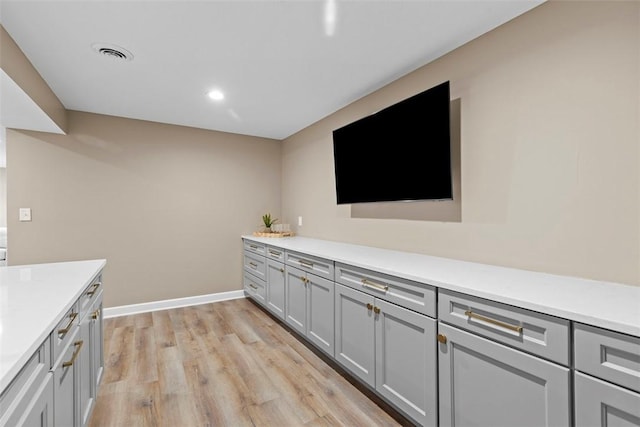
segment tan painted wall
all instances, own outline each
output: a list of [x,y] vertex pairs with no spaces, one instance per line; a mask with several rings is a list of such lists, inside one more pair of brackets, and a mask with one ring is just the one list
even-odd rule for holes
[[[105,305],[109,307],[241,289],[241,235],[250,233],[258,228],[263,213],[270,211],[279,218],[280,198],[281,145],[280,141],[69,111],[69,135],[7,130],[8,209],[17,215],[9,215],[11,265],[84,259],[106,258],[108,262],[105,273]],[[16,221],[19,207],[32,207],[32,222]]]
[[[640,285],[640,155],[639,107],[640,45],[640,2],[574,2],[552,1],[539,7],[351,105],[291,137],[283,142],[283,219],[295,225],[297,216],[303,216],[303,226],[295,231],[302,235],[560,274]],[[458,223],[350,218],[350,207],[335,204],[331,130],[446,80],[451,80],[452,99],[461,99],[462,222]]]
[[0,24],[0,67],[42,110],[64,133],[67,129],[67,120],[66,109],[48,85],[36,70],[31,63],[4,28]]

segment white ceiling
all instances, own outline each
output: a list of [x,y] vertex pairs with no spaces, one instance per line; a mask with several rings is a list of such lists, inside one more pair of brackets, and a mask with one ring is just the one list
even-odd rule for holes
[[[161,122],[270,138],[283,139],[356,100],[538,5],[545,0],[407,0],[219,1],[161,0],[131,1],[62,1],[0,0],[0,21],[67,109]],[[135,56],[130,62],[98,55],[92,48],[93,43],[111,43],[129,50]],[[223,101],[214,102],[205,95],[211,88],[219,88],[227,95]],[[332,34],[330,25],[331,9],[335,11],[335,26]]]

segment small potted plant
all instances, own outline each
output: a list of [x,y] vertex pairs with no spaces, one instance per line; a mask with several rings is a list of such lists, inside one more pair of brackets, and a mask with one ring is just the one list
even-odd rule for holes
[[270,233],[272,232],[271,226],[279,219],[275,218],[272,218],[270,213],[269,213],[262,215],[262,219],[265,226],[265,232]]

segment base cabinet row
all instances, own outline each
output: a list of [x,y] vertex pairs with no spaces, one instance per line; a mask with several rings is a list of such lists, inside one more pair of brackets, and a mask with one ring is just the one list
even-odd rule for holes
[[0,427],[82,427],[87,425],[94,406],[104,367],[103,348],[102,285],[98,278],[82,295],[60,322],[40,348],[0,397]]
[[[342,263],[319,262],[298,252],[292,254],[251,243],[256,247],[245,269],[245,289],[247,293],[316,347],[327,354],[362,383],[418,425],[426,426],[489,427],[640,427],[640,338],[617,333],[537,312],[444,289],[439,289]],[[266,256],[266,280],[259,279],[260,266],[256,255],[261,253],[279,257],[277,261]],[[265,299],[253,290],[264,289]]]
[[[279,318],[310,343],[336,361],[368,387],[419,425],[437,425],[436,340],[436,321],[432,318],[385,301],[383,294],[379,297],[337,283],[327,278],[331,267],[312,257],[300,257],[298,253],[288,258],[288,263],[268,258],[271,251],[258,246],[245,260],[244,274],[245,292]],[[256,257],[266,253],[265,280],[261,280],[261,261]]]

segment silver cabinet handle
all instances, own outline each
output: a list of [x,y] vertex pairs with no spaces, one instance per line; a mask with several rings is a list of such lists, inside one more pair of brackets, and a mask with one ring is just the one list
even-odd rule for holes
[[305,267],[312,268],[314,264],[310,261],[302,259],[299,259],[298,262],[301,265]]
[[465,315],[470,318],[474,318],[494,325],[513,331],[518,333],[522,332],[523,328],[522,326],[518,326],[512,325],[475,313],[470,310],[465,311]]
[[363,287],[366,287],[375,290],[383,292],[387,292],[389,288],[388,286],[379,284],[371,281],[365,278],[364,277],[361,281]]

